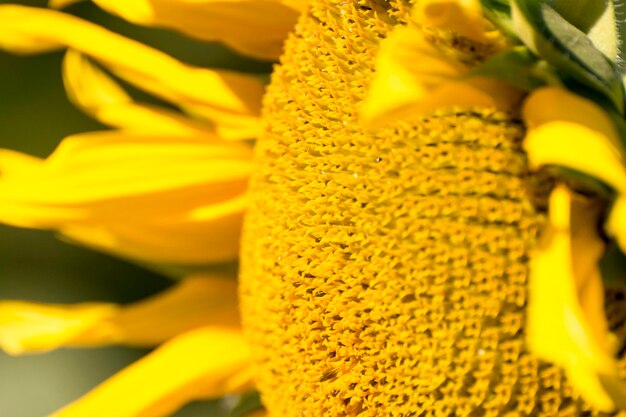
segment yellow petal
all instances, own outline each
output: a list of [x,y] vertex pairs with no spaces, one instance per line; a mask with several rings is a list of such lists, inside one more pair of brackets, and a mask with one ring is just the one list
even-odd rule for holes
[[[99,224],[71,225],[59,228],[59,232],[68,239],[93,248],[127,258],[159,264],[169,263],[176,265],[200,265],[230,261],[238,257],[240,237],[244,213],[248,203],[246,195],[220,203],[214,203],[199,207],[179,217],[162,215],[152,222],[149,218],[144,221],[138,220],[131,224],[124,220],[109,222],[104,221]],[[201,217],[195,216],[197,211],[206,213]],[[136,213],[142,213],[138,208]]]
[[427,112],[442,108],[456,106],[471,107],[475,106],[508,109],[519,100],[520,95],[516,89],[500,82],[483,78],[461,79],[467,69],[464,65],[448,58],[427,40],[420,31],[412,27],[401,27],[394,30],[388,38],[382,42],[376,61],[376,72],[365,101],[361,110],[362,117],[371,124],[378,124],[386,120],[400,118],[407,115]]
[[63,63],[63,71],[65,88],[71,101],[88,114],[105,124],[138,133],[142,133],[182,135],[205,135],[214,136],[215,132],[208,123],[202,123],[172,111],[152,106],[135,103],[119,84],[89,61],[85,56],[74,50],[68,50]]
[[626,172],[624,166],[624,156],[620,137],[611,120],[597,104],[558,87],[546,87],[534,91],[524,104],[522,114],[528,129],[524,144],[531,167],[538,168],[544,165],[557,165],[578,171],[602,181],[620,193],[626,191]]
[[177,335],[192,329],[209,325],[216,329],[238,330],[240,325],[237,290],[237,284],[235,279],[208,275],[194,275],[185,279],[171,289],[149,299],[132,304],[121,309],[117,315],[110,320],[111,325],[115,328],[119,342],[126,345],[147,346],[159,344]]
[[0,348],[13,355],[41,352],[67,346],[89,347],[116,344],[131,346],[154,346],[195,328],[210,326],[215,329],[236,330],[240,329],[237,296],[237,285],[234,279],[203,274],[188,277],[172,288],[148,299],[124,306],[120,306],[110,303],[86,303],[75,305],[58,305],[17,301],[0,301]]
[[68,47],[92,57],[120,77],[144,90],[184,108],[188,107],[219,125],[223,116],[232,130],[236,126],[250,130],[258,129],[260,104],[264,88],[261,81],[254,77],[230,71],[220,71],[188,66],[161,52],[72,16],[51,10],[14,5],[1,5],[0,10],[0,48],[19,53],[32,53]]
[[421,26],[447,30],[468,38],[478,42],[483,42],[488,40],[487,31],[487,22],[483,16],[482,7],[479,0],[422,0],[415,5],[413,15],[417,23]]
[[[26,169],[19,163],[24,157],[12,151],[0,151],[0,222],[17,226],[56,230],[84,243],[93,245],[111,252],[145,261],[178,264],[198,264],[227,261],[237,257],[240,228],[247,201],[245,193],[251,168],[251,149],[242,143],[202,140],[184,137],[136,136],[115,132],[103,132],[73,136],[66,139],[49,158]],[[19,171],[10,169],[19,164]]]
[[598,263],[604,252],[604,244],[596,229],[601,207],[589,201],[573,197],[565,187],[559,186],[553,192],[550,199],[550,225],[543,245],[531,256],[530,290],[528,314],[527,336],[530,349],[540,358],[556,364],[564,368],[571,383],[591,405],[603,411],[612,411],[615,407],[615,401],[604,387],[602,378],[610,380],[619,386],[624,386],[617,376],[617,362],[613,356],[615,352],[614,338],[609,332],[604,310],[604,293]]
[[94,329],[93,333],[100,332],[103,338],[109,337],[108,328],[100,324],[119,313],[117,306],[107,303],[88,303],[71,306],[50,305],[30,303],[17,301],[2,301],[0,305],[0,348],[9,354],[17,355],[29,352],[42,352],[73,344],[81,341],[85,333]]
[[297,10],[282,3],[289,3],[293,6],[293,2],[265,0],[92,0],[104,9],[134,23],[175,29],[187,35],[207,41],[219,41],[242,53],[256,58],[274,60],[278,58],[282,51],[282,45],[288,34],[294,27],[299,14]]
[[203,398],[216,398],[226,394],[240,392],[251,386],[253,374],[250,368],[251,363],[250,352],[245,340],[240,332],[217,330],[209,327],[195,330],[181,335],[112,377],[80,399],[52,415],[51,417],[159,417],[168,415],[190,401]]
[[608,137],[578,123],[563,121],[554,121],[529,130],[524,140],[524,147],[527,153],[531,167],[536,168],[546,165],[560,166],[578,171],[602,181],[620,192],[626,191],[626,176],[622,153]]
[[551,122],[561,121],[579,124],[609,138],[616,146],[621,143],[620,137],[612,121],[602,108],[592,101],[558,87],[549,86],[534,90],[523,105],[523,119],[530,130],[534,129]]

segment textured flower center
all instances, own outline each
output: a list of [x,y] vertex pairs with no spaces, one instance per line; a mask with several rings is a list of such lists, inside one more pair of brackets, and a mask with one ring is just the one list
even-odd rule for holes
[[271,415],[280,416],[505,416],[553,416],[586,410],[557,369],[539,363],[526,350],[523,336],[529,252],[535,243],[544,216],[535,211],[545,203],[545,192],[528,173],[522,148],[523,126],[510,116],[485,109],[449,109],[382,129],[368,130],[359,123],[358,110],[373,72],[373,62],[380,40],[407,17],[408,4],[382,1],[326,1],[317,1],[300,22],[273,77],[264,105],[265,133],[256,147],[257,170],[251,185],[252,204],[245,225],[242,255],[242,297],[244,326],[253,345],[259,370],[258,386]]

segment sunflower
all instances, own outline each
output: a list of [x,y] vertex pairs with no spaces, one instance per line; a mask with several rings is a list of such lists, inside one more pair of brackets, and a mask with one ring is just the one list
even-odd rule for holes
[[[10,301],[0,303],[0,347],[11,354],[45,351],[64,346],[132,345],[160,347],[53,416],[164,416],[195,398],[212,398],[257,389],[270,416],[519,416],[594,415],[626,409],[626,363],[619,353],[619,337],[624,334],[622,287],[606,289],[598,265],[610,241],[625,249],[624,91],[619,44],[620,23],[612,2],[582,2],[579,9],[530,1],[423,0],[419,1],[155,0],[133,1],[94,0],[99,6],[134,23],[166,27],[206,41],[218,41],[254,58],[279,60],[267,87],[252,75],[188,66],[158,51],[61,12],[10,5],[0,6],[0,47],[20,54],[67,48],[63,71],[66,90],[75,105],[114,130],[71,135],[45,160],[7,150],[0,152],[0,221],[16,226],[53,230],[72,241],[185,277],[178,285],[150,299],[126,306],[98,302],[67,306]],[[176,109],[146,105],[132,100],[120,80],[174,105]],[[212,266],[240,258],[239,282],[216,275]],[[51,1],[52,7],[62,7],[73,1]]]

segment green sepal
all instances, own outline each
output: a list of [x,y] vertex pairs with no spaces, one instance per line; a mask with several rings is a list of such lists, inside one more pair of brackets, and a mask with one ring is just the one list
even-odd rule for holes
[[478,76],[501,80],[509,84],[526,91],[531,91],[545,85],[557,85],[561,84],[555,69],[545,61],[539,59],[525,46],[517,46],[498,53],[479,65],[471,69],[465,76],[469,78]]
[[511,38],[516,38],[515,32],[511,16],[511,8],[508,0],[480,0],[484,16],[506,35]]
[[238,401],[233,407],[227,417],[244,417],[249,414],[255,411],[263,408],[260,398],[260,394],[256,391],[252,391],[243,394],[240,396]]
[[517,34],[527,46],[541,58],[547,61],[565,75],[590,88],[599,92],[608,98],[613,107],[622,115],[624,111],[624,89],[616,65],[597,49],[586,34],[563,18],[557,11],[544,1],[536,0],[512,0],[512,14]]

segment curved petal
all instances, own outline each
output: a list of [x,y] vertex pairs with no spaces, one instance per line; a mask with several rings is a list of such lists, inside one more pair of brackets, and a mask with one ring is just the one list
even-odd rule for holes
[[251,169],[251,148],[241,143],[180,137],[136,136],[115,132],[104,132],[79,135],[65,139],[56,151],[45,161],[32,161],[16,152],[0,150],[0,222],[17,226],[56,230],[81,242],[118,254],[146,261],[179,264],[199,264],[228,261],[237,257],[240,228],[247,201],[246,194],[247,182]]
[[361,111],[362,116],[366,122],[377,124],[389,119],[395,119],[411,114],[428,112],[439,108],[458,106],[471,107],[475,106],[507,109],[520,100],[520,93],[512,87],[500,82],[483,78],[461,79],[467,69],[464,65],[447,57],[426,39],[418,29],[411,27],[401,27],[394,30],[388,38],[382,42],[376,61],[376,72]]
[[64,306],[40,304],[17,301],[1,301],[0,306],[0,348],[11,355],[19,355],[24,353],[43,352],[82,341],[84,333],[94,330],[92,334],[100,333],[99,337],[104,338],[111,337],[107,327],[100,325],[118,313],[118,307],[109,303],[87,303],[70,306]]
[[282,45],[288,34],[294,28],[299,12],[293,7],[293,3],[276,0],[92,0],[104,9],[136,24],[165,27],[177,30],[187,35],[206,41],[219,41],[239,52],[259,59],[276,60],[282,52]]
[[14,301],[0,301],[0,348],[13,355],[42,352],[66,346],[98,346],[116,344],[135,346],[154,346],[192,329],[210,325],[216,329],[239,330],[239,320],[236,280],[216,276],[196,275],[185,279],[170,289],[148,299],[125,306],[120,306],[110,303],[86,303],[74,305],[60,305]]
[[536,168],[546,165],[553,165],[560,166],[575,170],[600,180],[620,192],[626,191],[626,173],[622,154],[609,138],[581,124],[567,121],[553,121],[539,126],[530,130],[524,140],[524,147],[527,153],[531,167]]
[[543,245],[531,256],[530,292],[528,312],[527,337],[530,348],[538,357],[556,364],[564,368],[571,382],[590,404],[602,411],[612,411],[615,407],[615,401],[604,387],[605,380],[609,380],[618,386],[626,387],[625,383],[619,380],[617,362],[614,357],[616,345],[614,336],[609,333],[604,310],[604,292],[598,263],[604,252],[604,244],[596,229],[601,207],[588,201],[574,198],[566,188],[561,186],[554,190],[550,199],[550,225]]
[[526,100],[523,106],[522,114],[525,122],[530,130],[537,128],[548,123],[558,121],[576,123],[605,136],[612,142],[614,147],[618,147],[621,142],[619,135],[613,123],[602,108],[592,101],[558,87],[550,86],[535,90]]
[[230,393],[239,393],[252,386],[252,376],[250,351],[241,332],[218,330],[208,327],[198,329],[179,336],[115,375],[80,399],[49,417],[159,417],[168,415],[190,401],[203,398],[215,398]]
[[234,125],[249,129],[258,128],[261,99],[264,89],[262,82],[254,77],[230,71],[220,71],[188,66],[165,54],[73,16],[50,10],[16,5],[1,5],[0,10],[0,48],[19,53],[35,53],[67,47],[77,50],[95,59],[120,77],[142,89],[184,108],[193,108],[194,112],[219,124],[222,116],[231,129]]
[[166,109],[136,103],[115,80],[94,65],[82,54],[74,50],[68,50],[63,62],[63,77],[66,90],[71,101],[78,107],[99,121],[110,126],[128,130],[136,133],[184,135],[216,135],[209,123],[202,123],[191,118]]

